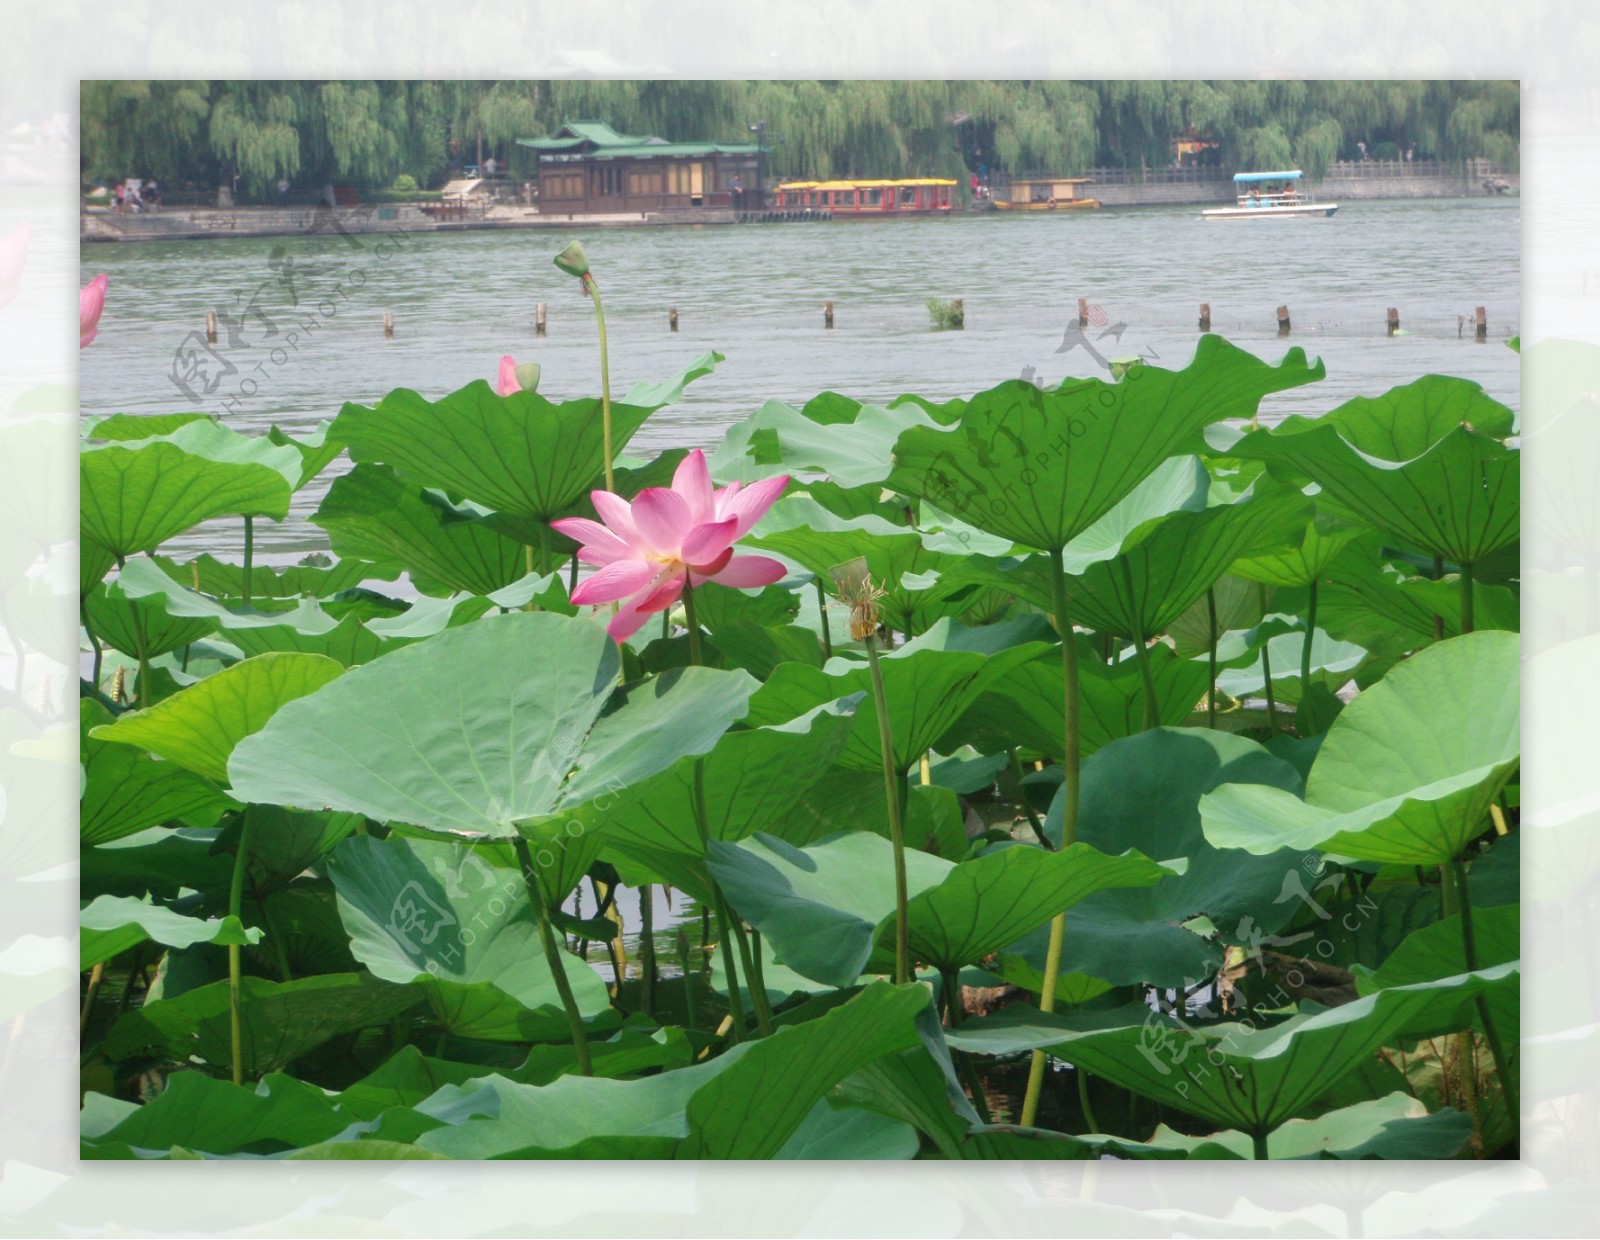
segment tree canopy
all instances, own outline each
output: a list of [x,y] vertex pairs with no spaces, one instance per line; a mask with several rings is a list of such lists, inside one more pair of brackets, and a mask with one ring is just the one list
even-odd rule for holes
[[406,173],[423,185],[438,184],[453,163],[492,154],[515,174],[530,174],[533,156],[515,140],[550,133],[566,119],[601,119],[620,131],[680,140],[750,141],[752,126],[764,121],[768,174],[780,177],[965,175],[982,164],[1002,172],[1044,171],[1064,175],[1094,166],[1163,167],[1172,162],[1174,138],[1186,133],[1218,144],[1201,155],[1232,168],[1293,163],[1317,179],[1336,158],[1357,158],[1361,142],[1376,158],[1413,149],[1416,158],[1517,160],[1521,93],[1512,81],[619,81],[537,81],[89,81],[81,89],[83,181],[127,175],[156,176],[170,185],[216,186],[235,177],[246,196],[270,197],[280,178],[302,188],[334,183],[377,188]]

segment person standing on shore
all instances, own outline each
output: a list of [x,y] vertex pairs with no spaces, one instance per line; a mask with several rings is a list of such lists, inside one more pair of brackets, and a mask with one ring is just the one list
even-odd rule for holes
[[733,205],[736,210],[742,209],[743,205],[743,191],[740,177],[736,174],[733,178],[731,186]]
[[115,209],[118,214],[124,213],[124,207],[126,192],[126,185],[119,179],[114,188]]

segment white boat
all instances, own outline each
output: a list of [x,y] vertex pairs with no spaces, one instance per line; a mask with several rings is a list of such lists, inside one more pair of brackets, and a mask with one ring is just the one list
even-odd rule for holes
[[1204,219],[1242,219],[1332,217],[1338,209],[1338,204],[1314,201],[1301,196],[1297,184],[1303,174],[1300,170],[1234,174],[1237,196],[1237,206],[1209,209],[1201,212]]

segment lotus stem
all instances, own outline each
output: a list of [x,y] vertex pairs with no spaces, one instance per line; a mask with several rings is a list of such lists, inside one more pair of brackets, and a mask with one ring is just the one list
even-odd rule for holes
[[825,657],[831,659],[833,655],[830,627],[827,607],[828,601],[821,579],[817,578],[814,582],[818,598],[821,621],[821,634]]
[[242,600],[244,606],[250,607],[252,599],[253,543],[253,517],[247,514],[244,519],[243,581]]
[[[1480,993],[1475,999],[1475,1006],[1483,1026],[1510,1115],[1515,1123],[1520,1123],[1519,1090],[1512,1074],[1508,1056],[1484,996]],[[1461,915],[1464,957],[1468,971],[1476,971],[1478,966],[1470,895],[1465,864],[1458,857],[1441,870],[1450,875],[1450,885],[1454,887],[1457,906]]]
[[[1261,675],[1267,683],[1267,727],[1276,737],[1278,733],[1278,705],[1272,694],[1272,638],[1267,638],[1266,642],[1261,642]],[[1261,591],[1261,619],[1267,619],[1267,586],[1259,586],[1255,588]]]
[[694,993],[693,973],[690,967],[690,950],[688,938],[680,926],[676,937],[677,949],[684,989],[686,1020],[686,1029],[694,1029],[697,1024],[697,1014]]
[[607,338],[602,302],[597,284],[591,274],[585,273],[583,281],[593,301],[597,321],[601,370],[602,392],[602,413],[605,489],[615,493],[612,442],[612,427]]
[[540,550],[540,574],[549,575],[553,570],[553,559],[550,541],[550,528],[548,524],[540,521],[539,526]]
[[682,596],[685,612],[685,619],[689,645],[690,663],[694,666],[704,666],[700,638],[700,632],[696,616],[694,601],[694,588],[686,581]]
[[91,969],[85,995],[80,1013],[80,1038],[86,1028],[90,1014],[104,975],[104,962],[98,962]]
[[733,917],[732,926],[757,1023],[761,1036],[769,1036],[772,1032],[772,1012],[766,996],[764,987],[758,979],[759,967],[753,955],[751,943],[741,919]]
[[543,950],[566,1015],[580,1071],[583,1076],[593,1076],[592,1060],[585,1025],[566,973],[562,950],[558,945],[549,920],[548,911],[541,895],[533,859],[526,839],[519,835],[512,840],[534,910]]
[[[1444,617],[1436,612],[1433,617],[1433,633],[1435,642],[1442,640],[1444,635]],[[1433,579],[1438,580],[1444,575],[1443,556],[1436,553],[1433,557]]]
[[1216,725],[1217,659],[1217,618],[1214,586],[1207,589],[1208,627],[1208,664],[1209,684],[1207,700],[1207,727],[1214,729]]
[[92,675],[94,691],[99,692],[103,668],[103,648],[89,620],[86,604],[86,596],[80,595],[80,617],[93,652]]
[[[967,1052],[951,1048],[952,1061],[959,1067],[981,1123],[988,1125],[993,1121],[987,1103],[987,1095],[973,1059]],[[941,970],[941,988],[943,995],[947,1026],[952,1029],[958,1028],[965,1018],[959,972],[958,968]]]
[[1253,1157],[1257,1160],[1268,1160],[1270,1156],[1268,1150],[1268,1130],[1257,1130],[1252,1133]]
[[647,1016],[651,1015],[657,978],[657,960],[654,936],[653,884],[646,883],[639,888],[641,925],[639,947],[641,971],[640,1011]]
[[[1141,732],[1155,727],[1159,719],[1159,700],[1151,669],[1145,637],[1141,627],[1136,620],[1131,626],[1137,660],[1144,688],[1144,710]],[[1130,617],[1134,615],[1136,606],[1134,585],[1128,560],[1124,557],[1119,557],[1122,575],[1127,597]]]
[[[1080,700],[1076,642],[1068,611],[1063,550],[1057,547],[1050,556],[1052,593],[1055,623],[1062,643],[1063,687],[1063,786],[1062,849],[1070,847],[1076,840],[1080,790],[1080,748],[1079,725]],[[1053,1012],[1064,937],[1065,915],[1063,911],[1052,919],[1048,943],[1040,1004],[1041,1012]],[[1034,1050],[1020,1120],[1023,1126],[1032,1128],[1037,1114],[1048,1057],[1043,1050]]]
[[1474,589],[1473,566],[1470,562],[1463,562],[1460,567],[1461,613],[1461,633],[1466,634],[1474,631]]
[[[241,947],[237,942],[227,945],[229,976],[230,1026],[233,1083],[242,1087],[243,1081]],[[250,820],[247,812],[242,818],[230,888],[229,905],[229,916],[239,923],[241,913],[243,889],[248,863],[248,843]]]
[[1018,798],[1032,830],[1042,847],[1048,851],[1054,851],[1054,845],[1050,842],[1038,817],[1027,798],[1026,790],[1023,784],[1024,774],[1020,759],[1014,747],[1007,751],[1012,773],[1018,787]]
[[900,810],[898,780],[894,767],[894,752],[886,692],[882,676],[875,633],[869,630],[863,640],[868,654],[870,675],[877,719],[893,854],[896,895],[896,930],[895,983],[902,986],[911,980],[909,936],[907,881],[904,847],[904,831]]
[[1100,1132],[1099,1126],[1091,1105],[1089,1090],[1089,1073],[1080,1065],[1074,1063],[1080,1105],[1088,1132]]
[[1302,702],[1310,702],[1312,649],[1315,632],[1318,598],[1318,583],[1314,577],[1309,584],[1305,637],[1302,648],[1300,696]]

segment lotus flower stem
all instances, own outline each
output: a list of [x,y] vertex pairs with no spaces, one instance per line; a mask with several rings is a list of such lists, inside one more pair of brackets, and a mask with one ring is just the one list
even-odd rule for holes
[[613,461],[611,404],[606,330],[601,297],[596,283],[591,274],[585,274],[584,282],[594,303],[598,330],[602,388],[602,421],[604,448],[604,470],[606,490],[615,492]]
[[1461,633],[1466,634],[1474,631],[1474,590],[1473,565],[1469,562],[1463,562],[1460,567],[1461,593]]
[[[1483,1026],[1510,1115],[1516,1123],[1520,1118],[1519,1091],[1511,1071],[1509,1060],[1486,1000],[1481,994],[1475,997],[1475,1006]],[[1478,964],[1472,916],[1471,901],[1465,864],[1458,857],[1440,869],[1446,885],[1454,891],[1454,901],[1461,915],[1464,957],[1468,971],[1476,971]]]
[[745,978],[748,985],[752,1007],[755,1012],[758,1028],[762,1036],[770,1036],[773,1030],[771,1009],[760,976],[760,966],[753,951],[749,936],[740,918],[732,916],[731,921]]
[[[1276,708],[1270,659],[1270,642],[1264,642],[1262,648],[1262,661],[1269,729],[1272,736],[1277,734]],[[1266,585],[1258,585],[1261,609],[1264,617],[1267,604]]]
[[1314,577],[1309,584],[1305,635],[1302,648],[1300,696],[1302,702],[1310,702],[1312,649],[1315,632],[1318,600],[1318,583]]
[[[242,1037],[241,948],[236,941],[227,945],[229,976],[230,1027],[233,1084],[242,1086],[244,1077]],[[250,819],[248,813],[242,817],[229,895],[229,915],[235,922],[239,921],[242,902],[243,887],[248,863],[248,846]]]
[[549,920],[548,912],[541,894],[533,859],[526,839],[519,835],[512,840],[534,910],[543,950],[567,1018],[580,1071],[585,1076],[593,1076],[592,1061],[584,1022],[566,974],[562,949],[558,945]]
[[821,579],[817,578],[814,583],[817,592],[821,622],[821,633],[823,646],[826,659],[831,659],[833,655],[828,608],[828,600]]
[[1207,589],[1208,627],[1208,665],[1207,726],[1213,730],[1216,726],[1217,656],[1217,617],[1214,586]]
[[690,663],[694,666],[704,666],[700,638],[700,632],[695,610],[694,597],[694,587],[686,583],[683,590],[682,599],[684,605],[686,627],[689,647]]
[[242,602],[244,606],[250,607],[252,599],[253,544],[253,516],[245,515],[244,521],[243,576]]
[[[1063,780],[1062,849],[1070,847],[1076,840],[1080,790],[1080,692],[1076,641],[1068,610],[1063,551],[1057,547],[1049,557],[1055,625],[1062,643],[1063,686]],[[1051,922],[1039,1008],[1046,1013],[1053,1011],[1064,938],[1065,916],[1065,912],[1055,915]],[[1034,1050],[1020,1118],[1022,1126],[1033,1126],[1037,1114],[1048,1057],[1043,1050]]]
[[885,781],[885,791],[893,851],[896,897],[896,930],[895,983],[902,986],[912,980],[910,963],[907,880],[903,823],[900,810],[899,782],[894,767],[894,752],[887,698],[880,666],[875,631],[868,630],[863,639],[867,651]]

